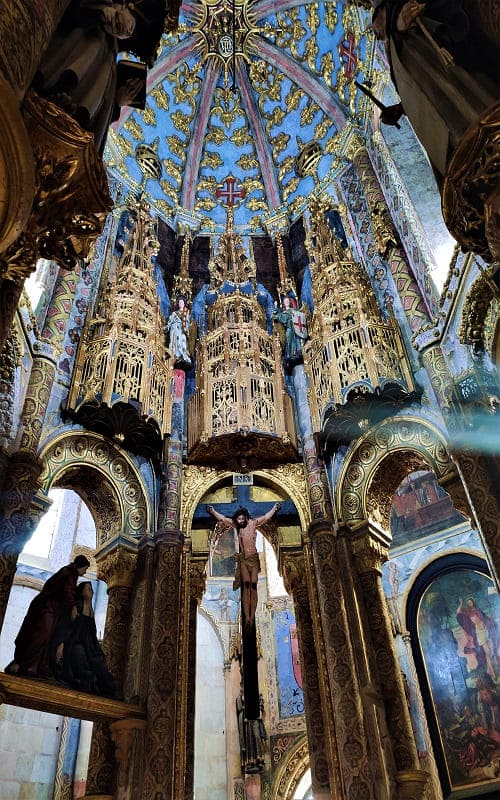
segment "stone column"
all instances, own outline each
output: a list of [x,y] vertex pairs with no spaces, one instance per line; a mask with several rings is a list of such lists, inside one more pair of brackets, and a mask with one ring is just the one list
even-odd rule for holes
[[499,490],[500,476],[496,460],[480,453],[463,450],[452,451],[452,457],[465,488],[466,495],[472,511],[474,525],[480,534],[487,551],[493,578],[500,590],[500,497]]
[[151,609],[153,604],[155,565],[155,546],[153,538],[146,534],[139,544],[135,574],[128,639],[129,643],[127,670],[124,685],[124,696],[128,701],[143,705],[147,703],[149,670],[151,651]]
[[406,700],[402,676],[394,645],[390,617],[381,582],[382,564],[388,557],[388,542],[381,532],[368,524],[351,535],[351,545],[360,581],[368,624],[367,636],[371,641],[374,650],[380,687],[385,710],[387,727],[390,738],[396,773],[394,777],[398,786],[398,798],[423,798],[426,784],[429,777],[428,773],[420,770],[408,706]]
[[[322,704],[317,653],[307,585],[307,578],[304,554],[284,555],[283,572],[287,591],[293,598],[295,616],[297,623],[297,629],[302,676],[309,755],[314,800],[330,800],[331,794],[328,764],[329,759],[328,754],[327,736],[333,739],[332,733],[325,722],[323,710],[328,707]],[[330,749],[334,749],[332,740]]]
[[319,608],[331,702],[331,712],[334,723],[338,762],[341,775],[341,785],[331,785],[333,794],[343,800],[356,800],[361,797],[371,800],[378,800],[369,751],[369,739],[365,724],[361,692],[356,669],[357,654],[353,651],[344,595],[336,552],[336,537],[331,519],[313,521],[309,530],[318,596]]
[[185,676],[179,676],[179,657],[181,628],[183,561],[183,537],[180,531],[168,530],[159,534],[156,544],[156,571],[154,585],[151,640],[154,644],[150,656],[149,687],[147,705],[147,725],[145,738],[144,775],[141,800],[180,800],[174,793],[176,739],[177,703],[178,699],[177,690],[178,680],[185,680]]
[[353,137],[350,155],[359,175],[370,210],[371,222],[373,227],[376,244],[379,253],[389,266],[395,283],[401,296],[402,304],[411,332],[415,331],[423,324],[429,322],[431,316],[426,299],[408,263],[407,257],[398,235],[395,230],[390,212],[377,176],[375,172],[368,152],[363,142],[358,137]]
[[43,467],[38,457],[38,448],[55,372],[55,356],[52,350],[47,349],[46,353],[41,353],[34,359],[20,422],[21,433],[19,450],[6,459],[0,504],[0,621],[2,624],[19,554],[30,537],[42,513],[46,510],[47,504],[36,505],[35,496],[41,486],[39,479]]
[[122,719],[110,724],[111,737],[115,747],[115,756],[117,767],[117,785],[113,800],[136,800],[140,795],[140,787],[137,773],[134,769],[134,765],[143,758],[144,731],[146,727],[146,721],[135,719]]
[[420,722],[422,734],[425,742],[426,752],[424,759],[419,752],[419,762],[422,768],[429,771],[430,777],[427,787],[427,794],[424,796],[430,800],[443,800],[443,794],[442,789],[427,721],[427,716],[420,688],[420,683],[414,661],[411,643],[411,638],[410,633],[406,632],[401,634],[406,651],[406,655],[407,665],[412,684],[415,689],[413,697],[416,703],[416,713]]
[[185,758],[184,800],[193,800],[194,792],[194,757],[195,723],[196,665],[196,642],[198,609],[205,591],[206,583],[206,568],[207,558],[196,559],[191,557],[189,567],[189,607],[187,649],[187,667],[186,671],[187,691]]
[[[127,662],[128,640],[128,631],[130,615],[130,604],[137,554],[119,544],[112,550],[96,556],[98,567],[98,578],[107,582],[108,602],[103,642],[107,666],[115,679],[118,690],[122,691]],[[93,729],[86,788],[87,795],[102,794],[113,794],[116,784],[116,774],[113,754],[114,748],[108,723],[95,722]]]

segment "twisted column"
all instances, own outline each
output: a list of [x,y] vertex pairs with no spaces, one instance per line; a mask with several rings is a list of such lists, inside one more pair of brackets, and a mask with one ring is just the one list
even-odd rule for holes
[[[389,614],[381,582],[382,564],[388,557],[387,542],[381,533],[368,526],[356,532],[351,541],[351,545],[360,581],[368,624],[367,634],[370,638],[373,646],[388,731],[390,738],[396,772],[395,779],[398,786],[400,800],[409,797],[422,798],[429,774],[419,770],[419,764],[402,677],[394,645]],[[413,794],[408,795],[408,788],[411,784]],[[416,787],[421,787],[421,794],[416,793]]]
[[358,172],[371,213],[371,220],[378,252],[389,266],[395,283],[402,300],[402,304],[411,332],[417,330],[421,325],[430,321],[430,311],[425,297],[408,263],[407,257],[392,221],[392,217],[366,147],[360,139],[353,137],[351,152],[352,160]]
[[367,800],[377,800],[376,787],[370,761],[368,736],[365,728],[364,713],[359,682],[356,671],[357,654],[353,650],[343,589],[336,555],[336,540],[331,519],[314,521],[309,528],[317,589],[326,660],[341,778],[343,788],[337,787],[343,800],[358,800],[361,796]]
[[[287,591],[293,598],[295,616],[296,620],[303,685],[306,724],[313,794],[314,800],[327,800],[331,797],[328,750],[333,748],[333,731],[329,730],[324,716],[330,717],[327,710],[328,706],[322,703],[317,652],[307,584],[307,577],[304,554],[285,554],[283,565],[283,574]],[[336,754],[331,768],[338,760]],[[330,740],[330,748],[327,743],[327,736]]]
[[[128,647],[128,631],[131,607],[130,603],[137,557],[135,553],[118,544],[113,550],[101,556],[97,555],[98,578],[107,582],[108,600],[103,645],[107,665],[116,682],[118,691],[122,690],[126,668]],[[112,794],[116,786],[116,771],[114,767],[114,748],[108,723],[96,722],[93,728],[86,788],[87,795],[102,794]]]

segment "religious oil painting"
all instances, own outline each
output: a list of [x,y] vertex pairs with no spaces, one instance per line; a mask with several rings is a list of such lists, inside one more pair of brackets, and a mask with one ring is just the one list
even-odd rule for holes
[[206,611],[219,622],[224,623],[236,623],[238,620],[238,616],[240,608],[240,594],[239,590],[233,590],[232,585],[232,581],[218,581],[210,580],[207,585],[207,589],[203,597],[202,604]]
[[418,471],[410,474],[402,482],[394,495],[391,516],[392,549],[414,542],[416,537],[423,538],[437,532],[442,531],[464,522],[465,517],[454,508],[451,498],[438,483],[433,473],[426,471]]
[[458,569],[438,576],[426,590],[421,599],[418,615],[418,633],[451,793],[461,791],[460,796],[475,797],[475,793],[463,795],[464,788],[500,789],[500,598],[491,580],[480,572],[469,569]]
[[293,611],[287,610],[274,612],[274,619],[276,642],[276,664],[280,715],[282,719],[304,714],[304,703],[301,668],[299,657],[296,623]]

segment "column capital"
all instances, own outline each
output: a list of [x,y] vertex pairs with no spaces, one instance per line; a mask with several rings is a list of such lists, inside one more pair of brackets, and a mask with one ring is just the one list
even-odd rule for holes
[[170,547],[182,547],[186,538],[179,529],[165,529],[159,530],[155,538],[155,543],[157,548],[161,546]]
[[381,574],[382,566],[388,559],[389,545],[390,542],[386,534],[381,530],[376,528],[371,524],[367,523],[361,527],[351,535],[350,540],[351,549],[353,554],[358,572],[360,575],[372,572]]
[[190,580],[189,585],[190,598],[200,604],[206,587],[207,572],[206,567],[207,565],[206,558],[201,559],[191,557],[189,565]]
[[310,539],[312,540],[321,535],[328,534],[334,537],[336,534],[336,527],[332,519],[324,517],[312,521],[309,526],[307,532]]
[[98,570],[97,575],[98,579],[103,580],[107,585],[108,590],[116,588],[131,588],[133,584],[137,559],[137,553],[133,552],[121,545],[101,557],[96,556]]
[[147,726],[147,720],[139,719],[126,718],[110,723],[110,730],[112,739],[115,746],[115,756],[119,767],[126,767],[129,761],[132,746],[136,733],[145,730]]
[[430,776],[429,773],[423,770],[404,770],[396,773],[395,778],[398,788],[398,800],[421,800],[424,796],[426,787]]

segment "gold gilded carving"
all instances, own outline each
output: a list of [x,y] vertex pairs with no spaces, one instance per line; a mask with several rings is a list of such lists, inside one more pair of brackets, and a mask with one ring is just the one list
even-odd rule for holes
[[[446,449],[446,443],[440,431],[434,426],[422,420],[402,416],[386,420],[374,427],[358,440],[343,464],[337,485],[336,502],[338,517],[347,523],[377,517],[376,523],[385,530],[390,530],[389,518],[392,496],[404,475],[416,468],[433,470],[438,480],[454,469]],[[372,481],[374,481],[374,496],[370,495]],[[390,456],[386,470],[383,461]],[[400,461],[402,465],[406,464],[402,475]],[[397,475],[392,474],[396,468]]]
[[125,549],[119,545],[116,549],[102,557],[97,556],[98,572],[98,579],[102,580],[107,584],[108,590],[116,588],[121,588],[125,587],[130,588],[133,586],[135,571],[137,560],[137,554]]
[[192,559],[190,561],[190,598],[200,604],[206,587],[207,569],[207,564],[205,558],[201,561]]
[[0,691],[4,693],[9,704],[21,707],[27,707],[37,710],[69,717],[94,721],[105,720],[116,720],[131,717],[138,719],[145,719],[145,709],[140,706],[85,693],[63,687],[10,675],[0,672]]
[[279,772],[275,783],[275,787],[276,796],[288,800],[293,800],[296,788],[307,767],[309,756],[308,744],[306,739],[301,738],[291,750]]
[[388,559],[388,543],[382,543],[375,537],[368,533],[357,537],[356,535],[352,540],[351,545],[358,571],[361,574],[373,571],[381,575],[382,571],[382,566]]
[[397,385],[404,392],[411,392],[414,388],[413,378],[400,331],[392,312],[388,320],[383,317],[367,275],[359,263],[355,262],[351,253],[334,235],[328,224],[325,214],[329,208],[328,203],[316,202],[311,207],[311,218],[306,243],[310,258],[315,308],[309,330],[309,339],[303,346],[305,368],[310,384],[309,396],[314,431],[320,431],[325,409],[349,404],[349,388],[356,386],[356,392],[371,393],[382,389],[387,381]]
[[[233,473],[226,470],[219,470],[213,467],[188,465],[183,467],[181,514],[181,530],[184,535],[189,535],[189,527],[197,506],[212,487],[231,477]],[[284,492],[288,495],[295,505],[299,515],[301,527],[306,529],[310,521],[307,484],[305,477],[303,464],[285,464],[269,470],[261,469],[253,471],[254,478],[263,478],[270,486],[275,486],[280,495]]]
[[39,480],[46,491],[53,485],[58,485],[77,488],[82,497],[92,510],[95,516],[99,547],[117,535],[137,535],[149,529],[151,513],[147,490],[133,462],[122,449],[100,435],[92,433],[59,435],[40,455],[45,467]]
[[[239,284],[255,280],[255,262],[244,253],[242,239],[233,229],[233,207],[228,207],[227,231],[219,238],[217,254],[209,261],[211,283],[218,295],[208,311],[208,332],[202,337],[196,364],[196,390],[189,403],[188,446],[188,460],[192,463],[227,463],[234,471],[245,472],[258,466],[292,461],[297,458],[295,424],[290,398],[285,390],[284,377],[281,367],[281,350],[278,337],[268,333],[265,313],[258,301],[256,293],[240,292]],[[234,291],[227,293],[219,290],[226,280],[236,285]]]
[[55,260],[66,269],[74,268],[78,259],[87,256],[91,245],[102,230],[107,213],[112,207],[105,170],[101,159],[94,147],[92,134],[83,131],[74,120],[53,104],[30,91],[24,101],[23,111],[26,127],[31,140],[36,164],[37,190],[28,223],[23,233],[0,257],[0,275],[9,280],[23,280],[33,271],[38,256]]
[[465,300],[462,313],[462,318],[459,331],[459,338],[462,343],[471,345],[477,349],[485,350],[485,326],[488,316],[488,312],[493,303],[500,301],[500,292],[494,280],[495,273],[498,268],[497,264],[489,268],[481,271],[480,275],[472,286]]
[[[444,219],[449,230],[464,250],[478,253],[484,257],[486,261],[491,261],[498,256],[498,232],[495,225],[487,225],[487,216],[498,219],[500,212],[500,198],[498,192],[498,154],[500,147],[500,101],[485,111],[483,115],[474,125],[469,127],[456,148],[448,164],[442,192],[442,206]],[[490,231],[493,237],[491,248],[487,235]]]
[[285,553],[283,560],[283,578],[287,592],[295,598],[296,594],[305,589],[307,594],[306,575],[304,557],[302,554],[295,554]]

